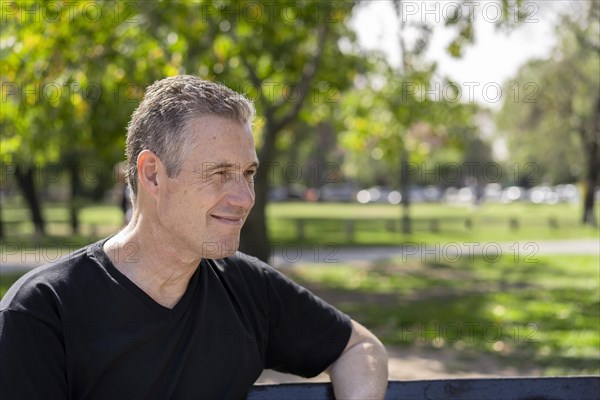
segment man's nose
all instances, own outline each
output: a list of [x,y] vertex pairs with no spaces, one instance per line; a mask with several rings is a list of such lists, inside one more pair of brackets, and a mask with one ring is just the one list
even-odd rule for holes
[[254,188],[253,184],[249,182],[245,177],[240,177],[236,179],[232,179],[230,183],[230,187],[228,192],[227,199],[230,204],[234,206],[240,207],[248,211],[253,207],[255,199],[255,195]]

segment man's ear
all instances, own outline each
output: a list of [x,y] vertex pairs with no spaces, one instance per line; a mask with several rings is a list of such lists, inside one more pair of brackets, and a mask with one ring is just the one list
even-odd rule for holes
[[137,157],[138,181],[138,187],[142,188],[152,196],[156,196],[158,194],[159,186],[159,172],[165,168],[158,156],[153,152],[149,150],[142,150]]

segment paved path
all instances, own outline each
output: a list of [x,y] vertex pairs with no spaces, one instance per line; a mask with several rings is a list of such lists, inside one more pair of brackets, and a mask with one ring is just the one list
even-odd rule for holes
[[273,264],[279,267],[292,266],[297,263],[304,264],[335,263],[365,263],[393,259],[404,261],[414,260],[444,262],[456,262],[460,256],[480,255],[490,260],[494,260],[503,255],[508,255],[520,260],[527,258],[533,260],[537,255],[570,254],[600,255],[600,239],[577,239],[569,240],[507,242],[455,242],[428,244],[415,242],[396,247],[366,247],[340,248],[333,244],[324,245],[320,247],[305,248],[289,245],[277,251],[274,256]]

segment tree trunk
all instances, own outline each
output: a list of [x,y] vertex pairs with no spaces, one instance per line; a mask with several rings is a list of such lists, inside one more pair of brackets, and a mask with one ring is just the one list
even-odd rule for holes
[[316,143],[314,151],[315,156],[314,175],[313,174],[314,180],[310,185],[320,190],[323,185],[331,181],[331,179],[336,177],[329,176],[332,171],[327,169],[327,156],[331,151],[334,146],[335,140],[335,130],[330,121],[323,121],[318,125]]
[[583,201],[584,205],[582,223],[585,225],[589,225],[594,227],[598,225],[594,213],[595,191],[594,184],[592,183],[598,179],[591,178],[589,173],[586,182],[585,187],[585,191]]
[[595,199],[595,189],[599,182],[599,172],[600,168],[599,153],[600,129],[600,96],[595,101],[594,116],[594,121],[592,125],[592,129],[588,136],[583,128],[579,130],[587,159],[585,185],[585,191],[583,201],[583,210],[582,223],[592,226],[597,226],[597,222],[594,211]]
[[403,142],[401,145],[401,194],[402,218],[402,232],[405,234],[411,234],[412,231],[410,215],[410,191],[409,189],[410,181],[409,177],[410,173],[409,155]]
[[45,235],[45,222],[41,210],[40,204],[35,187],[34,181],[35,171],[31,166],[24,169],[20,166],[17,165],[15,169],[15,176],[19,187],[28,205],[30,212],[32,221],[34,225],[36,235]]
[[256,179],[255,188],[256,197],[255,204],[242,230],[241,234],[240,251],[256,257],[263,261],[268,262],[270,257],[271,250],[266,225],[266,208],[268,191],[267,174],[262,171],[267,171],[267,168],[259,169]]
[[70,190],[69,219],[71,230],[73,235],[78,235],[80,226],[79,215],[79,197],[80,189],[79,168],[79,164],[77,161],[67,162],[67,167],[69,171],[70,179]]
[[4,226],[2,218],[2,203],[0,198],[0,239],[4,239]]
[[[291,108],[280,118],[276,118],[276,112],[283,104],[265,104],[264,115],[266,121],[264,142],[258,156],[263,167],[258,170],[255,186],[256,199],[254,207],[247,220],[241,232],[240,245],[241,250],[255,256],[264,261],[269,261],[271,249],[266,226],[266,208],[269,185],[268,179],[269,175],[269,168],[273,163],[275,148],[275,140],[278,133],[296,119],[301,109],[314,78],[322,57],[329,30],[328,24],[321,24],[318,28],[317,36],[318,50],[314,57],[305,64],[298,85],[300,95]],[[258,88],[264,83],[258,78],[252,66],[248,64],[247,60],[243,59],[251,79]]]
[[271,254],[271,247],[269,240],[266,224],[266,208],[268,197],[269,183],[269,168],[273,162],[275,146],[275,138],[277,134],[277,130],[268,121],[265,130],[265,136],[264,143],[259,155],[261,166],[258,170],[255,180],[255,203],[241,232],[240,243],[240,251],[256,257],[263,261],[268,262]]

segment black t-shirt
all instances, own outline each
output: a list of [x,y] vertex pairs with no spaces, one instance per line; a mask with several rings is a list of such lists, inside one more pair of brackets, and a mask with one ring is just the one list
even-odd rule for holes
[[103,240],[77,251],[59,262],[33,270],[20,279],[0,301],[0,399],[242,399],[265,367],[307,377],[317,375],[337,359],[347,344],[351,331],[351,323],[348,317],[259,260],[240,253],[221,260],[202,260],[181,300],[171,309],[161,306],[115,268],[102,249]]

